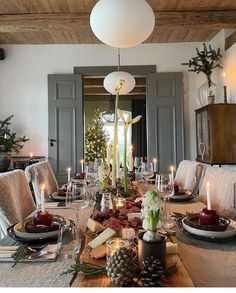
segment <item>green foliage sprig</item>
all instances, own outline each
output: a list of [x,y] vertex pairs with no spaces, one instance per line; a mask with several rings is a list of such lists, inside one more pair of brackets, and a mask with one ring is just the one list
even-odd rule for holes
[[201,51],[200,52],[198,48],[196,48],[197,56],[192,58],[186,63],[182,63],[182,65],[187,65],[190,69],[187,71],[192,71],[198,73],[202,72],[206,75],[208,83],[209,89],[212,85],[211,76],[213,69],[217,67],[222,68],[224,68],[220,64],[219,62],[222,57],[221,53],[220,52],[220,48],[217,49],[217,51],[213,49],[212,49],[211,45],[209,45],[209,50],[204,42],[203,44],[203,50]]
[[71,273],[75,275],[76,275],[80,272],[82,272],[85,276],[86,277],[90,277],[98,275],[102,275],[106,274],[106,267],[89,263],[76,263],[78,264],[71,265],[69,269],[62,274],[67,274]]
[[11,123],[10,121],[14,116],[15,115],[11,115],[4,120],[0,120],[0,152],[19,152],[19,150],[23,148],[24,143],[29,140],[25,136],[17,138],[16,133],[12,132],[10,128]]

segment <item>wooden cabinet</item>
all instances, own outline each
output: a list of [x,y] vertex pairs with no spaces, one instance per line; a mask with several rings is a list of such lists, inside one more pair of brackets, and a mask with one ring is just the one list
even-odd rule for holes
[[203,107],[199,109],[195,110],[196,124],[196,133],[197,161],[212,164],[236,164],[236,104],[212,104]]

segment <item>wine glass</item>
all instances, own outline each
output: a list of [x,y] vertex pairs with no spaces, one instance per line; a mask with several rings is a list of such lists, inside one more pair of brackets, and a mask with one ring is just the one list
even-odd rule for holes
[[90,183],[92,183],[96,182],[98,178],[98,173],[99,163],[96,159],[94,162],[90,161],[85,163],[85,176],[86,180]]
[[169,229],[174,227],[175,226],[174,222],[171,217],[171,210],[169,201],[172,195],[173,197],[174,193],[174,182],[173,182],[171,174],[166,175],[160,174],[158,175],[157,176],[157,190],[158,192],[162,197],[164,201],[163,210],[162,209],[161,219],[162,227],[165,229]]
[[141,175],[144,180],[147,189],[148,182],[148,179],[151,179],[152,178],[154,174],[153,169],[151,165],[152,164],[150,164],[146,162],[147,163],[142,163],[141,170]]
[[143,161],[143,157],[135,157],[134,161],[135,175],[137,180],[140,180],[141,178],[141,169]]
[[77,228],[79,225],[79,211],[89,206],[89,201],[88,196],[86,192],[86,182],[83,180],[74,180],[72,179],[68,185],[67,187],[66,202],[66,207],[70,208],[74,210],[75,210],[76,216]]

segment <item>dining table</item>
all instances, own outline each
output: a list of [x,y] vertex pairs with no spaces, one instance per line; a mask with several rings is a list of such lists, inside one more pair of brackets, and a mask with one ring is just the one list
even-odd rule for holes
[[[209,242],[201,239],[197,239],[188,234],[184,233],[179,226],[174,227],[175,235],[168,235],[171,241],[178,244],[178,255],[167,256],[167,263],[177,262],[177,271],[165,285],[167,287],[236,287],[236,236],[223,242]],[[12,268],[12,263],[0,262],[0,286],[3,287],[95,287],[107,287],[111,285],[107,276],[103,276],[88,280],[81,278],[81,274],[74,276],[71,274],[62,274],[75,262],[74,258],[65,260],[59,257],[53,262],[19,263]],[[172,213],[186,214],[186,212],[198,213],[205,206],[195,198],[186,202],[176,202],[170,203]],[[88,219],[92,215],[94,207],[92,206],[79,211],[79,227],[86,239],[87,230],[86,228]],[[61,207],[62,208],[52,209],[50,211],[71,220],[76,221],[76,215],[74,211],[69,208]],[[0,241],[0,245],[16,245],[15,241],[10,236],[6,236]],[[86,252],[86,243],[81,249],[81,254]]]

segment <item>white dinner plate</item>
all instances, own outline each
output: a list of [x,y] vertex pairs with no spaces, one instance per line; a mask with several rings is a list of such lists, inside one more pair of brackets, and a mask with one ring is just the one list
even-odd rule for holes
[[[26,232],[22,222],[19,223],[15,224],[14,229],[13,227],[16,236],[23,239],[28,240],[33,240],[49,238],[54,238],[58,236],[58,234],[59,230],[42,233],[30,233]],[[69,227],[70,222],[68,221],[70,220],[65,219],[66,223],[66,227]]]
[[194,235],[205,237],[209,237],[221,239],[228,238],[232,237],[236,235],[236,222],[232,220],[231,221],[228,227],[225,231],[210,231],[198,229],[192,227],[187,224],[185,220],[186,220],[186,217],[182,219],[183,228],[188,232]]

